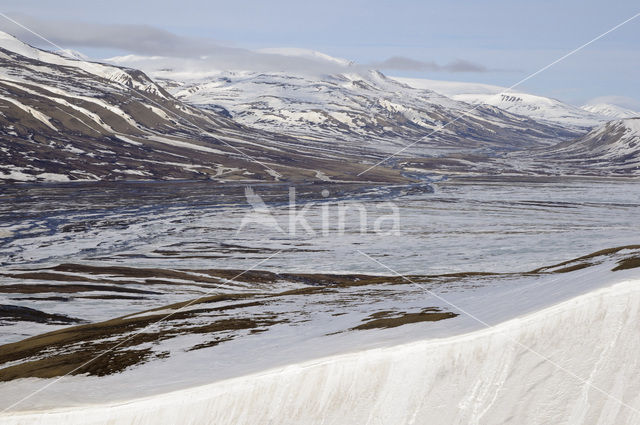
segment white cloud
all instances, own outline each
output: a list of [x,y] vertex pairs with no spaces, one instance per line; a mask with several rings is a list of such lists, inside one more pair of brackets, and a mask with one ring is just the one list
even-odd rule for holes
[[[92,24],[76,22],[45,21],[25,16],[13,17],[24,26],[32,29],[54,43],[65,48],[101,48],[121,51],[144,56],[160,56],[186,60],[206,58],[205,63],[213,65],[219,69],[242,70],[250,70],[262,72],[275,71],[329,73],[344,72],[349,64],[334,60],[329,60],[321,55],[283,54],[253,51],[246,49],[220,45],[212,40],[179,36],[168,31],[147,25],[103,24]],[[6,21],[0,21],[0,30],[7,32],[30,44],[47,48],[53,47],[43,44],[43,40],[21,27]]]
[[441,65],[433,61],[423,61],[401,56],[393,56],[383,61],[370,64],[373,68],[407,71],[438,72],[487,72],[488,70],[485,66],[465,60],[456,60],[447,64]]

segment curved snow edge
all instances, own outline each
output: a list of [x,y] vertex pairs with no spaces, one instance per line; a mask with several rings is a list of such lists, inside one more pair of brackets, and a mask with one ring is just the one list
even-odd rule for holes
[[[640,409],[639,384],[631,384],[640,368],[640,361],[634,361],[640,348],[637,336],[640,313],[640,280],[628,280],[574,298],[525,316],[513,319],[488,328],[452,337],[420,341],[317,359],[205,385],[119,403],[83,406],[39,412],[8,413],[0,417],[2,424],[91,424],[95,423],[160,424],[191,424],[320,423],[366,423],[374,417],[381,423],[422,423],[426,418],[431,423],[453,423],[464,419],[464,423],[498,423],[500,418],[528,418],[526,423],[638,423],[640,412],[621,404],[619,399]],[[544,416],[538,421],[526,413],[539,411],[542,400],[546,403]],[[623,371],[631,380],[622,385],[620,371],[623,364],[634,368]],[[570,369],[569,374],[559,369],[559,363]],[[616,393],[610,397],[601,395],[602,391]]]

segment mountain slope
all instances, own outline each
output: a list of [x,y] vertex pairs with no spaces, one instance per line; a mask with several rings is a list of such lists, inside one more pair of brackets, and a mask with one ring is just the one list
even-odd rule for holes
[[633,110],[616,105],[605,103],[601,103],[597,104],[591,104],[582,106],[582,109],[595,114],[612,119],[622,119],[629,118],[640,117],[640,112],[634,111]]
[[640,118],[627,119],[611,121],[593,130],[584,136],[574,141],[562,143],[540,154],[541,158],[548,158],[558,162],[562,166],[567,168],[578,167],[584,170],[589,170],[593,174],[600,174],[604,172],[621,175],[640,174]]
[[[298,139],[248,128],[218,114],[186,105],[174,98],[140,71],[68,58],[31,47],[4,33],[0,34],[0,180],[21,181],[41,181],[200,178],[243,180],[314,179],[318,170],[330,178],[351,179],[364,167],[351,160],[346,167],[343,161],[326,153],[305,149]],[[372,177],[388,180],[388,171],[381,169]]]
[[544,122],[558,124],[576,129],[589,129],[607,121],[609,117],[598,112],[573,106],[552,98],[518,92],[501,87],[485,84],[460,82],[442,81],[423,79],[399,78],[394,77],[396,80],[417,88],[429,89],[445,95],[457,100],[474,104],[482,104],[491,105],[513,113],[529,117],[536,120]]
[[[473,106],[427,90],[414,88],[373,71],[363,71],[351,64],[305,51],[284,53],[310,56],[353,71],[338,74],[268,73],[181,68],[182,62],[164,58],[125,57],[113,61],[136,64],[152,71],[155,81],[139,70],[69,58],[33,48],[6,34],[0,34],[0,181],[44,181],[150,179],[205,179],[247,181],[405,181],[418,173],[505,173],[547,174],[557,159],[569,154],[558,146],[571,146],[585,132],[576,127],[535,120],[491,106]],[[398,156],[360,176],[361,171],[403,149]],[[609,156],[601,171],[618,173],[620,162],[612,165]],[[592,162],[572,161],[572,173],[576,167],[591,167]],[[480,92],[488,90],[480,85],[473,90]]]
[[512,114],[491,106],[481,107],[466,114],[473,107],[427,90],[416,89],[388,78],[377,71],[364,71],[355,66],[346,66],[344,72],[330,75],[319,73],[291,73],[207,70],[204,64],[190,63],[164,58],[125,57],[110,59],[117,63],[142,68],[177,98],[195,106],[228,112],[234,119],[244,124],[293,135],[313,144],[334,150],[337,144],[368,150],[392,153],[412,143],[421,141],[402,153],[406,155],[437,155],[449,152],[500,152],[549,145],[578,136],[582,132],[554,124],[542,124],[526,117]]

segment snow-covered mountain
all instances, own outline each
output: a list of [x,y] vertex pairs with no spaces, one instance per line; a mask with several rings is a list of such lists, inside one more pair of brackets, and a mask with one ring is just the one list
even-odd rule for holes
[[[197,108],[180,102],[141,71],[71,58],[34,48],[5,33],[0,34],[0,181],[41,181],[200,178],[241,180],[314,179],[319,170],[327,178],[350,179],[362,169],[351,157],[350,166],[338,165],[335,157],[312,149],[294,138],[248,128],[219,114]],[[381,168],[377,177],[385,181],[388,172]],[[350,160],[345,153],[339,160]]]
[[[461,87],[456,83],[428,84],[454,99],[422,87],[414,81],[397,81],[344,60],[305,50],[280,49],[267,51],[269,55],[303,57],[318,65],[318,70],[292,73],[217,70],[208,60],[129,56],[110,59],[115,65],[97,63],[40,50],[2,33],[0,44],[0,181],[41,181],[203,178],[225,180],[323,180],[342,181],[362,180],[359,172],[401,150],[393,160],[368,172],[364,179],[379,181],[406,181],[405,172],[453,172],[457,173],[518,172],[530,152],[545,152],[546,148],[569,145],[585,134],[587,125],[604,121],[602,116],[551,99],[530,95],[514,95],[493,105],[473,105],[474,96],[486,96],[492,86],[466,85],[467,95],[451,95]],[[342,72],[326,74],[319,70],[338,69]],[[153,79],[143,72],[123,65],[133,66],[149,72]],[[537,173],[535,167],[527,167],[527,173]]]
[[552,158],[562,165],[569,167],[579,167],[597,174],[607,170],[614,174],[640,174],[640,118],[627,119],[611,121],[594,129],[584,136],[574,141],[565,142],[544,152],[542,156],[548,158]]
[[595,104],[589,104],[582,106],[582,109],[595,114],[612,119],[620,119],[640,117],[640,112],[609,103],[599,103]]
[[[552,123],[543,123],[490,106],[482,106],[470,112],[473,107],[429,90],[417,89],[391,79],[376,71],[367,71],[357,66],[345,65],[344,72],[334,74],[237,71],[208,70],[204,63],[157,57],[129,57],[111,58],[112,63],[136,67],[144,70],[177,98],[192,105],[227,113],[240,123],[271,131],[292,135],[334,151],[340,144],[368,151],[394,152],[407,145],[423,140],[402,153],[415,156],[467,151],[500,152],[532,147],[548,146],[581,135],[581,131]],[[324,61],[334,60],[320,57]]]
[[553,123],[577,129],[590,129],[608,120],[612,117],[603,113],[573,106],[552,98],[509,90],[503,87],[485,84],[461,82],[443,81],[425,79],[403,78],[393,77],[396,80],[417,88],[433,90],[457,100],[474,104],[482,104],[491,105],[513,113],[529,117],[535,120],[549,123]]

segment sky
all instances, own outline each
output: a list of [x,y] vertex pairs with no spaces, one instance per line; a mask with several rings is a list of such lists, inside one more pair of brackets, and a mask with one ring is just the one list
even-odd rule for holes
[[[508,87],[640,12],[640,4],[635,0],[608,2],[587,0],[539,1],[499,0],[449,1],[401,0],[324,0],[320,2],[293,0],[248,1],[244,0],[225,1],[183,0],[179,2],[138,0],[84,1],[60,0],[55,1],[3,0],[0,11],[64,47],[79,51],[93,58],[103,58],[125,54],[180,56],[186,58],[207,55],[220,58],[229,66],[240,66],[244,63],[271,65],[268,57],[253,54],[247,50],[280,47],[294,47],[315,50],[382,70],[386,75],[486,83]],[[640,111],[640,21],[639,17],[525,82],[518,89],[563,100],[578,106],[594,99],[606,100]],[[10,32],[31,43],[44,47],[41,42],[0,17],[0,29]],[[304,66],[293,61],[286,66]]]

